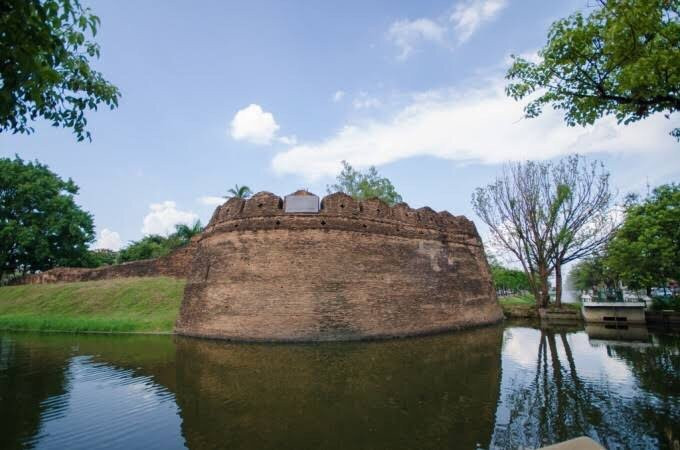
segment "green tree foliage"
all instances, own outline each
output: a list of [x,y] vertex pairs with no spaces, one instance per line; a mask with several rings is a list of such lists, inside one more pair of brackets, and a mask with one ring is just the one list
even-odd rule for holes
[[96,250],[89,250],[85,259],[84,260],[83,266],[90,268],[94,268],[103,266],[116,264],[118,259],[118,252],[112,250],[106,249],[98,249]]
[[354,169],[348,162],[342,160],[343,169],[336,179],[337,183],[326,187],[329,194],[336,192],[343,192],[358,200],[373,198],[378,198],[390,205],[402,202],[402,198],[396,191],[390,180],[384,177],[380,177],[375,167],[371,166],[366,173],[362,173]]
[[594,290],[600,287],[614,288],[617,280],[616,274],[607,266],[605,258],[601,255],[597,255],[580,260],[576,263],[569,273],[568,284],[575,289],[583,291]]
[[120,94],[117,88],[104,79],[102,74],[90,68],[90,60],[99,57],[100,51],[99,46],[88,38],[96,34],[100,21],[88,8],[83,8],[78,0],[3,0],[0,4],[0,132],[27,133],[34,132],[29,122],[41,118],[48,120],[53,126],[71,128],[79,141],[92,136],[86,129],[87,121],[84,114],[86,110],[96,110],[101,102],[112,109],[117,106]]
[[144,259],[158,258],[167,255],[172,251],[189,243],[192,237],[202,232],[203,228],[199,220],[190,226],[184,224],[176,225],[176,231],[168,236],[152,235],[145,236],[140,240],[131,242],[128,246],[120,251],[118,257],[118,262],[126,262]]
[[14,159],[0,158],[0,276],[50,269],[57,266],[78,266],[84,264],[88,250],[88,244],[94,240],[93,220],[91,215],[80,208],[74,201],[74,197],[78,192],[78,188],[72,180],[65,181],[38,162],[25,162],[18,157]]
[[[537,117],[547,103],[564,112],[566,123],[571,126],[592,124],[604,115],[614,115],[620,123],[626,124],[643,119],[656,112],[671,114],[680,109],[680,0],[600,0],[600,6],[587,16],[579,12],[553,23],[549,31],[547,45],[537,53],[541,62],[532,62],[524,58],[513,56],[514,62],[505,77],[512,81],[506,88],[507,94],[515,99],[533,97],[525,109],[527,117]],[[675,128],[671,133],[680,140],[680,128]]]
[[120,250],[118,260],[120,262],[126,262],[145,259],[157,258],[166,255],[175,248],[170,241],[169,237],[165,237],[160,235],[148,235],[137,241],[133,241],[125,248]]
[[234,187],[228,190],[228,195],[223,198],[240,198],[244,199],[249,197],[252,195],[252,191],[247,185],[239,186],[237,183]]
[[179,224],[175,226],[176,230],[174,234],[183,244],[182,245],[187,243],[195,236],[199,234],[203,231],[203,227],[199,219],[191,225],[183,224]]
[[491,264],[491,270],[492,278],[497,291],[499,291],[503,294],[514,294],[523,291],[529,291],[530,287],[528,277],[524,271],[507,268],[500,265]]
[[680,184],[669,184],[656,187],[651,195],[639,204],[630,206],[627,211],[624,222],[608,246],[607,264],[617,273],[625,284],[632,288],[645,288],[649,291],[651,287],[666,285],[668,279],[680,280]]

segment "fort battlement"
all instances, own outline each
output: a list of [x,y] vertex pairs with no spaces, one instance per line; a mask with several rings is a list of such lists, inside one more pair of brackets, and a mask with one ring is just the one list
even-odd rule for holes
[[402,203],[391,207],[378,199],[358,201],[343,193],[335,193],[320,199],[307,191],[297,191],[284,199],[269,192],[259,192],[249,199],[232,198],[217,208],[197,244],[176,329],[179,334],[236,340],[299,341],[349,340],[423,334],[496,322],[502,318],[482,244],[474,224],[464,217],[427,208],[413,209]]
[[[283,229],[296,230],[304,229],[339,230],[416,238],[445,239],[470,245],[477,246],[481,244],[474,223],[463,216],[455,216],[447,211],[437,212],[428,207],[414,209],[403,203],[391,206],[376,198],[358,201],[350,196],[340,192],[328,195],[322,199],[317,213],[285,212],[283,198],[268,192],[259,192],[248,199],[232,198],[217,208],[204,232],[204,236],[231,231],[247,231]],[[314,195],[303,191],[299,191],[291,195]]]

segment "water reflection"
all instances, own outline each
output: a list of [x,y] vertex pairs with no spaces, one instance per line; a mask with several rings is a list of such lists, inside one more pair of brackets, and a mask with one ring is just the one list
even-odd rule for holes
[[477,445],[488,447],[498,395],[502,328],[492,327],[443,336],[385,342],[286,346],[248,346],[196,340],[177,339],[178,402],[183,413],[185,438],[191,448],[204,448],[215,442],[223,442],[226,447],[245,448],[406,448],[473,448]]
[[592,345],[616,345],[651,346],[649,331],[645,325],[631,325],[591,323],[585,326],[585,330]]
[[[97,447],[118,448],[142,447],[147,448],[184,448],[184,441],[180,433],[181,418],[173,394],[155,380],[155,375],[144,374],[148,371],[163,374],[170,355],[174,367],[174,347],[169,339],[156,337],[116,338],[97,336],[76,337],[64,335],[0,334],[0,448],[23,448],[72,449]],[[145,368],[136,364],[147,363]]]
[[76,336],[0,333],[0,448],[226,448],[530,448],[586,434],[610,448],[666,448],[680,445],[675,427],[680,421],[680,339],[677,334],[630,330],[554,328],[512,324],[424,338],[367,343],[309,345],[247,345],[169,337]]
[[[680,372],[678,351],[680,344],[677,338],[669,335],[655,337],[654,342],[650,339],[648,346],[638,345],[631,346],[618,335],[618,341],[601,341],[602,333],[610,330],[590,328],[596,339],[578,329],[509,327],[505,332],[503,358],[503,375],[500,404],[497,411],[492,447],[502,448],[537,447],[586,434],[609,448],[677,448],[679,435],[673,431],[680,419],[680,386],[674,385]],[[666,368],[649,376],[645,372],[659,366]],[[633,330],[633,338],[639,339],[641,330]]]

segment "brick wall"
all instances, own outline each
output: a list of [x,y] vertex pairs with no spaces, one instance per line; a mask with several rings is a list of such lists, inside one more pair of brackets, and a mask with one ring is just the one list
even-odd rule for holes
[[176,331],[186,335],[251,340],[345,340],[422,334],[495,322],[502,319],[482,245],[473,223],[464,217],[425,208],[414,210],[404,203],[391,207],[378,200],[358,202],[340,192],[323,198],[320,214],[284,214],[280,197],[263,191],[246,201],[233,198],[217,209],[198,242]]
[[139,260],[121,264],[90,269],[84,268],[58,267],[41,273],[28,275],[18,280],[16,284],[39,284],[63,282],[70,282],[89,281],[118,278],[130,277],[167,276],[178,278],[186,278],[190,269],[197,243],[192,241],[190,244],[175,250],[166,256],[156,259]]

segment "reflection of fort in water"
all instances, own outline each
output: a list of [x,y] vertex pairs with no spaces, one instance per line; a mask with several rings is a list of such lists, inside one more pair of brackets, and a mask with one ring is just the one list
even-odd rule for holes
[[[598,333],[611,333],[611,329],[598,329],[590,337],[577,328],[537,328],[508,326],[490,327],[430,337],[381,342],[298,345],[246,345],[175,337],[141,336],[137,337],[12,334],[0,336],[0,448],[10,448],[31,443],[47,423],[69,413],[66,405],[73,402],[74,382],[69,370],[79,360],[106,379],[143,389],[134,395],[165,391],[164,397],[173,399],[179,419],[175,433],[185,440],[168,443],[197,449],[222,447],[251,448],[502,448],[535,447],[585,434],[611,447],[670,446],[679,439],[672,426],[680,420],[680,341],[679,336],[648,334],[653,346],[640,348]],[[141,429],[148,440],[164,439],[130,417],[108,417],[105,410],[91,410],[93,428],[76,433],[81,446],[100,446],[113,421],[132,436],[131,428]],[[106,389],[92,393],[98,400]]]
[[[2,449],[38,433],[47,398],[68,399],[69,385],[64,375],[75,347],[79,353],[97,355],[92,361],[127,370],[131,369],[140,376],[149,376],[174,394],[182,421],[182,434],[189,448],[363,448],[432,448],[461,446],[472,449],[478,442],[487,448],[493,429],[493,417],[499,393],[502,327],[490,327],[445,335],[395,341],[314,345],[245,345],[177,337],[139,337],[45,336],[25,335],[12,344],[12,358],[25,359],[35,355],[37,359],[23,365],[10,359],[7,364],[15,368],[11,376],[30,384],[24,387],[35,395],[11,418],[5,406],[13,393],[8,390],[0,401],[0,414],[10,420],[0,423]],[[30,422],[34,424],[20,435],[6,433]],[[50,386],[48,390],[34,390],[32,386]],[[34,369],[43,365],[47,371]]]

